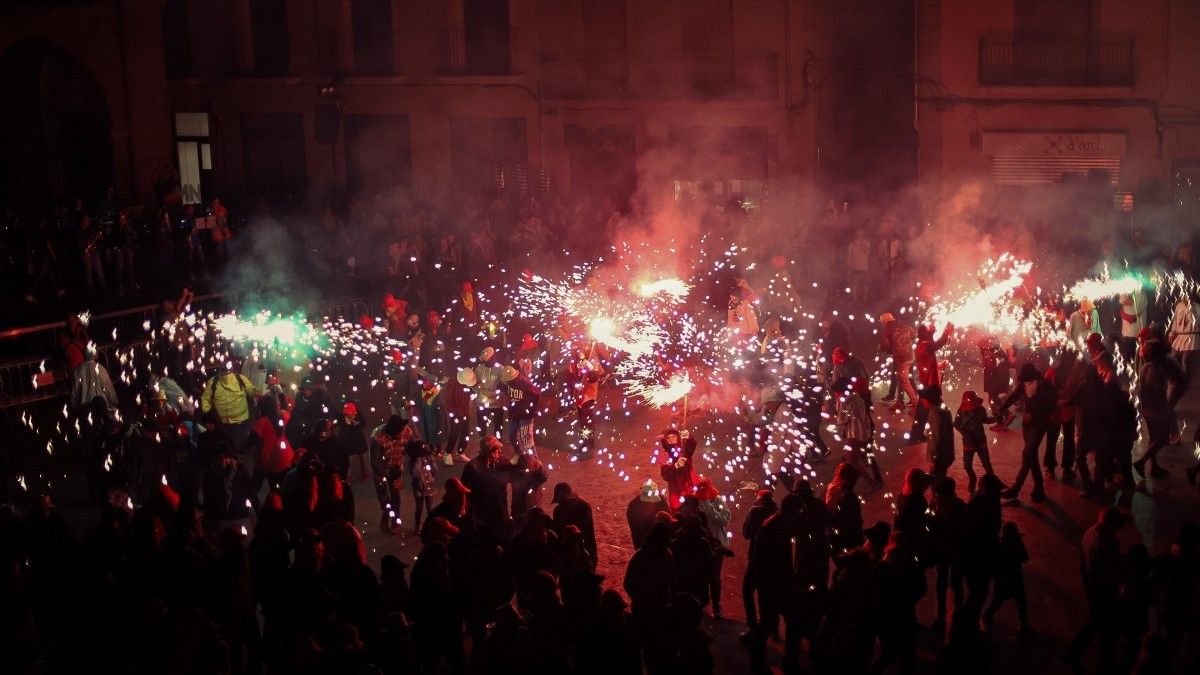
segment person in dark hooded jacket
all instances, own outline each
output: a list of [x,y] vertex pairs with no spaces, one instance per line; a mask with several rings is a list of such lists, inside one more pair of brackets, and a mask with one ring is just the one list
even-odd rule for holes
[[552,502],[556,505],[553,512],[553,524],[555,531],[561,535],[566,526],[573,525],[578,528],[583,538],[583,544],[594,565],[598,559],[598,553],[592,509],[591,505],[575,493],[568,483],[559,483],[555,485]]
[[[740,637],[744,640],[752,639],[761,617],[755,597],[757,592],[757,580],[755,560],[755,540],[764,522],[779,510],[770,490],[762,489],[757,492],[756,500],[747,514],[742,527],[742,537],[747,540],[747,564],[742,583],[742,597],[746,615],[747,629]],[[776,630],[772,625],[772,633]]]
[[1058,400],[1057,391],[1052,383],[1045,380],[1032,363],[1022,365],[1017,388],[1009,395],[995,412],[995,416],[1000,416],[1019,399],[1023,402],[1022,430],[1024,443],[1021,466],[1013,483],[1004,493],[1004,499],[1014,499],[1018,497],[1026,477],[1032,472],[1034,489],[1031,495],[1034,502],[1042,502],[1045,498],[1043,478],[1038,468],[1037,452],[1045,435],[1058,411]]
[[658,485],[651,480],[647,480],[638,493],[629,503],[627,507],[627,517],[634,549],[640,548],[649,530],[657,520],[660,513],[670,514],[670,508],[667,502],[663,497]]
[[285,429],[285,433],[293,447],[298,447],[313,431],[318,420],[331,417],[334,413],[334,405],[331,398],[323,385],[318,384],[312,377],[305,377],[301,382],[299,391],[296,396],[292,412]]
[[968,391],[963,394],[961,403],[955,415],[954,426],[961,434],[963,449],[963,467],[968,479],[968,494],[974,494],[977,482],[977,476],[974,469],[974,459],[977,455],[986,474],[994,474],[987,442],[987,437],[984,425],[994,420],[983,407],[983,402],[974,391]]

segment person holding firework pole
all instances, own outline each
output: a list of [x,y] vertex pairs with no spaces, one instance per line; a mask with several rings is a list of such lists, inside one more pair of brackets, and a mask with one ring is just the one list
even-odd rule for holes
[[693,494],[698,478],[693,465],[693,457],[697,443],[686,429],[681,432],[673,428],[669,428],[662,433],[659,440],[660,448],[656,449],[657,459],[662,477],[667,483],[668,501],[672,510],[677,510],[683,496]]
[[595,443],[595,428],[594,413],[598,398],[599,384],[605,372],[599,361],[581,351],[576,351],[576,357],[566,370],[567,379],[575,405],[580,438],[576,447],[581,458],[589,458]]

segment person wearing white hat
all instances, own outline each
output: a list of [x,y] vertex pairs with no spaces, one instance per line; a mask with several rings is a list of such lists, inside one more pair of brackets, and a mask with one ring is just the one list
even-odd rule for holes
[[627,507],[627,519],[634,549],[640,548],[651,527],[658,519],[660,513],[670,517],[670,507],[664,496],[664,492],[653,479],[647,479],[640,489],[638,494],[631,499]]
[[1072,344],[1082,351],[1084,347],[1084,342],[1089,334],[1101,334],[1099,313],[1092,301],[1087,298],[1082,298],[1079,303],[1079,309],[1070,315],[1068,322],[1068,336]]

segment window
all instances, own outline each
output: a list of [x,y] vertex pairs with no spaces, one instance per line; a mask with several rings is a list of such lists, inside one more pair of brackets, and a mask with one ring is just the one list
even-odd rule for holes
[[735,71],[733,56],[733,25],[731,0],[694,0],[684,13],[683,26],[684,52],[688,58],[685,76],[698,94],[721,93],[731,87],[734,81]]
[[241,116],[243,161],[246,189],[254,196],[261,196],[271,203],[283,203],[291,196],[304,194],[306,186],[304,119],[302,114],[245,114]]
[[673,180],[676,199],[703,201],[719,206],[727,205],[731,200],[761,202],[764,197],[768,175],[768,136],[766,128],[753,127],[671,126],[668,133],[668,145],[674,161]]
[[253,74],[264,76],[276,76],[285,75],[290,71],[289,35],[287,5],[286,0],[251,0],[250,9],[251,27],[253,47]]
[[462,43],[462,58],[465,62],[456,68],[453,62],[450,68],[478,74],[502,74],[511,71],[511,38],[508,0],[462,0],[464,20],[461,35],[450,35],[451,43]]
[[182,78],[192,75],[192,61],[190,47],[190,39],[187,0],[166,0],[162,10],[162,30],[167,78]]
[[207,113],[175,113],[174,118],[177,165],[184,204],[200,204],[204,202],[204,197],[211,193],[213,169],[209,136],[209,118]]
[[351,15],[353,38],[354,71],[361,74],[391,74],[394,70],[393,28],[391,0],[351,0]]
[[526,166],[527,160],[526,118],[499,118],[451,118],[451,136],[452,170],[455,187],[460,195],[467,198],[490,198],[495,196],[500,187],[498,177],[504,175],[508,169]]
[[410,140],[410,124],[408,116],[362,115],[349,115],[346,119],[346,137],[347,179],[349,191],[353,194],[368,194],[394,186],[410,187],[412,183]]

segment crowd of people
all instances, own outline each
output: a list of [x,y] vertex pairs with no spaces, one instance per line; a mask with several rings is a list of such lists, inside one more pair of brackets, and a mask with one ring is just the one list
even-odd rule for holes
[[[832,311],[823,313],[817,359],[798,371],[789,327],[766,313],[745,279],[730,288],[727,327],[758,363],[750,387],[762,391],[742,437],[751,453],[764,454],[780,408],[790,409],[816,457],[841,453],[828,486],[783,471],[757,493],[735,541],[729,495],[722,495],[698,463],[696,438],[687,428],[662,431],[652,459],[657,476],[640,487],[626,508],[632,554],[622,578],[604,581],[592,507],[569,483],[553,481],[538,444],[538,418],[554,407],[576,419],[564,449],[586,460],[596,449],[596,408],[611,361],[603,349],[578,349],[564,333],[508,339],[493,310],[474,287],[499,249],[545,250],[564,205],[509,198],[473,215],[479,225],[463,243],[455,233],[432,238],[411,205],[378,267],[390,290],[382,302],[389,394],[378,425],[350,387],[332,394],[329,373],[313,366],[290,387],[287,372],[252,354],[230,354],[196,369],[204,350],[184,327],[188,295],[165,306],[151,351],[157,367],[132,400],[99,362],[82,321],[68,321],[61,342],[73,383],[69,408],[85,424],[83,459],[89,499],[101,516],[81,538],[58,513],[49,493],[0,511],[4,569],[0,660],[11,672],[371,672],[707,673],[715,667],[704,615],[722,619],[724,559],[746,551],[741,594],[752,669],[767,672],[769,642],[782,643],[785,670],[848,673],[914,672],[921,629],[916,606],[932,589],[937,611],[929,625],[943,672],[988,672],[992,620],[1012,599],[1023,635],[1039,629],[1027,606],[1023,568],[1030,558],[1017,525],[1002,518],[1001,503],[1018,498],[1030,477],[1034,504],[1045,501],[1044,480],[1076,481],[1101,515],[1080,544],[1087,607],[1079,632],[1062,657],[1074,669],[1096,637],[1104,672],[1160,673],[1195,657],[1200,603],[1200,531],[1189,523],[1162,554],[1119,543],[1139,477],[1162,478],[1161,452],[1181,440],[1176,408],[1193,378],[1197,306],[1185,298],[1160,317],[1143,293],[1057,315],[1070,344],[1027,346],[978,341],[984,397],[967,390],[953,413],[942,399],[950,326],[913,325],[892,313],[882,313],[879,351],[891,384],[883,403],[913,418],[906,442],[923,444],[928,465],[905,473],[891,522],[864,523],[862,499],[883,490],[869,362],[855,354],[851,328]],[[78,206],[67,227],[89,288],[139,279],[117,252],[122,211]],[[378,502],[380,531],[420,542],[414,560],[384,555],[377,570],[369,564],[353,487],[365,480]],[[352,272],[367,255],[330,209],[320,222],[321,254]],[[199,275],[216,243],[205,229],[170,232],[172,254]],[[878,253],[901,256],[901,240],[873,243],[855,233],[846,250],[851,277],[867,280]],[[1009,434],[1019,409],[1022,446],[1019,473],[997,477],[990,455],[995,434]],[[348,216],[368,229],[395,226],[384,206],[351,203]],[[58,223],[32,248],[52,254]],[[964,493],[948,472],[960,458],[967,480]],[[1150,445],[1134,461],[1140,419]],[[34,276],[33,299],[49,278],[54,265]],[[855,301],[874,293],[867,283],[850,285]],[[213,228],[229,215],[213,202]],[[617,213],[603,227],[621,228]]]

